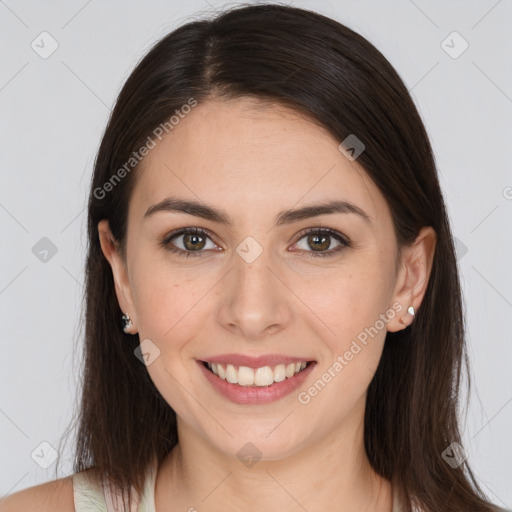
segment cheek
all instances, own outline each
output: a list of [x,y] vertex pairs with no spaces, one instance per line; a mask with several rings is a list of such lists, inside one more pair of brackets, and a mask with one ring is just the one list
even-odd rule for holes
[[[310,310],[310,316],[317,325],[321,333],[325,334],[325,338],[332,350],[338,352],[348,350],[352,340],[358,339],[364,342],[365,334],[369,337],[378,337],[377,331],[385,333],[385,324],[381,319],[389,305],[388,284],[377,267],[370,265],[363,265],[357,268],[352,267],[350,272],[339,271],[338,278],[335,273],[331,274],[326,282],[318,281],[317,286],[302,290],[307,298],[306,303]],[[371,267],[371,271],[366,270]]]
[[193,283],[189,280],[178,282],[170,277],[158,276],[156,273],[149,278],[143,281],[137,286],[136,307],[138,318],[140,335],[146,338],[152,338],[164,342],[169,339],[176,339],[176,333],[184,331],[197,313],[198,304],[202,288],[198,282]]
[[187,348],[203,323],[200,319],[204,312],[205,301],[200,300],[211,287],[205,279],[193,278],[161,266],[153,265],[151,272],[142,272],[134,278],[134,286],[140,341],[150,339],[158,349],[157,355],[147,367],[149,376],[163,397],[176,413],[188,422],[193,422],[195,415],[200,415],[199,411],[194,412],[187,391],[193,389],[193,385],[190,381],[189,367],[183,363],[188,359]]
[[330,410],[333,404],[337,404],[337,414],[330,413],[334,423],[349,414],[366,391],[377,369],[384,345],[386,334],[386,313],[388,309],[387,283],[379,278],[378,273],[353,273],[337,279],[330,279],[328,288],[322,293],[320,291],[308,297],[307,305],[312,309],[308,317],[313,324],[313,328],[320,336],[325,350],[322,350],[322,360],[316,372],[316,376],[310,388],[305,389],[299,400],[300,404],[313,403],[322,410]]
[[152,339],[165,351],[175,351],[183,343],[193,337],[203,323],[201,319],[207,314],[208,302],[208,297],[212,290],[218,277],[214,272],[206,272],[197,266],[184,269],[182,265],[173,264],[159,254],[155,256],[150,257],[146,254],[142,260],[142,254],[137,262],[134,257],[133,274],[133,293],[140,337]]

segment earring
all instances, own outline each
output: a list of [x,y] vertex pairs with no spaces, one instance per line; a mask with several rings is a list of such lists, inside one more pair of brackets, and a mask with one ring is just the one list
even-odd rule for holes
[[123,314],[121,318],[123,323],[123,331],[126,333],[128,333],[128,329],[131,328],[132,324],[132,322],[128,314]]
[[[408,309],[408,314],[414,317],[415,313],[414,307],[412,306],[411,305]],[[402,325],[405,325],[403,318],[400,318],[399,321]]]

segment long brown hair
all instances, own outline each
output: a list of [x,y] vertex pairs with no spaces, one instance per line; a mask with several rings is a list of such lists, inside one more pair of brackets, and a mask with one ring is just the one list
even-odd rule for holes
[[367,455],[376,472],[395,483],[410,512],[412,498],[427,511],[493,511],[466,462],[453,469],[441,456],[451,443],[461,443],[457,412],[462,372],[469,369],[465,347],[463,307],[454,245],[431,146],[421,118],[403,82],[386,58],[366,39],[338,22],[308,10],[271,4],[237,7],[211,18],[187,23],[161,39],[136,66],[121,91],[111,115],[95,161],[88,206],[88,251],[86,263],[84,361],[74,465],[75,473],[93,467],[128,493],[132,484],[138,493],[143,489],[144,477],[155,456],[160,463],[177,443],[176,414],[152,383],[146,368],[133,353],[140,343],[138,336],[123,333],[120,322],[121,312],[115,292],[111,268],[101,251],[97,227],[100,220],[108,219],[113,234],[125,251],[128,203],[137,178],[137,163],[126,164],[169,118],[192,100],[200,103],[214,96],[226,99],[247,96],[268,100],[291,107],[328,129],[340,142],[353,133],[366,145],[357,160],[382,192],[391,211],[399,249],[414,241],[421,227],[433,226],[438,238],[427,292],[411,326],[395,333],[388,333],[380,363],[367,392],[364,435]]

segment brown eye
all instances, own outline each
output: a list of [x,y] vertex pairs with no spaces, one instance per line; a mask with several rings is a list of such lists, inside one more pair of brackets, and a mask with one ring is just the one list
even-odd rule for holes
[[331,244],[329,235],[321,234],[312,234],[307,237],[307,242],[311,248],[312,247],[314,251],[320,251],[329,249]]
[[[206,251],[203,249],[216,249],[217,247],[211,240],[209,235],[206,234],[206,232],[199,228],[186,228],[170,234],[161,241],[161,245],[166,249],[181,256],[201,256]],[[210,246],[206,245],[210,242]]]
[[[200,228],[186,228],[170,234],[163,239],[160,243],[167,250],[181,256],[200,256],[207,252],[206,249],[220,250],[212,241],[209,234]],[[330,229],[324,228],[313,228],[302,234],[302,236],[295,245],[298,246],[302,240],[305,240],[304,246],[298,248],[302,251],[313,257],[322,256],[332,256],[344,249],[351,246],[351,242],[344,236]],[[208,243],[212,244],[208,247]],[[335,240],[334,245],[332,240]]]
[[183,244],[186,250],[191,250],[191,251],[203,249],[206,243],[205,240],[205,236],[194,233],[187,233],[183,235]]
[[[305,241],[299,249],[309,253],[309,255],[314,257],[319,256],[332,256],[351,245],[350,241],[340,234],[332,230],[325,228],[314,228],[305,232],[298,242],[295,244],[297,245],[303,240]],[[333,244],[332,239],[337,241]]]

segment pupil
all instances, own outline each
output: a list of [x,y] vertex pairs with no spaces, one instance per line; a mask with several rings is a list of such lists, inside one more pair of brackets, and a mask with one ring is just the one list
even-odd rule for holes
[[[328,239],[329,238],[324,235],[320,235],[316,234],[317,235],[311,235],[309,239],[313,241],[313,246],[314,250],[323,249],[328,249],[329,245]],[[318,243],[319,240],[322,240],[323,242]]]
[[[189,234],[185,236],[184,243],[187,248],[190,243],[192,246],[192,250],[198,248],[196,244],[200,244],[201,236],[196,234]],[[199,247],[199,248],[203,248],[201,247],[203,246]]]

